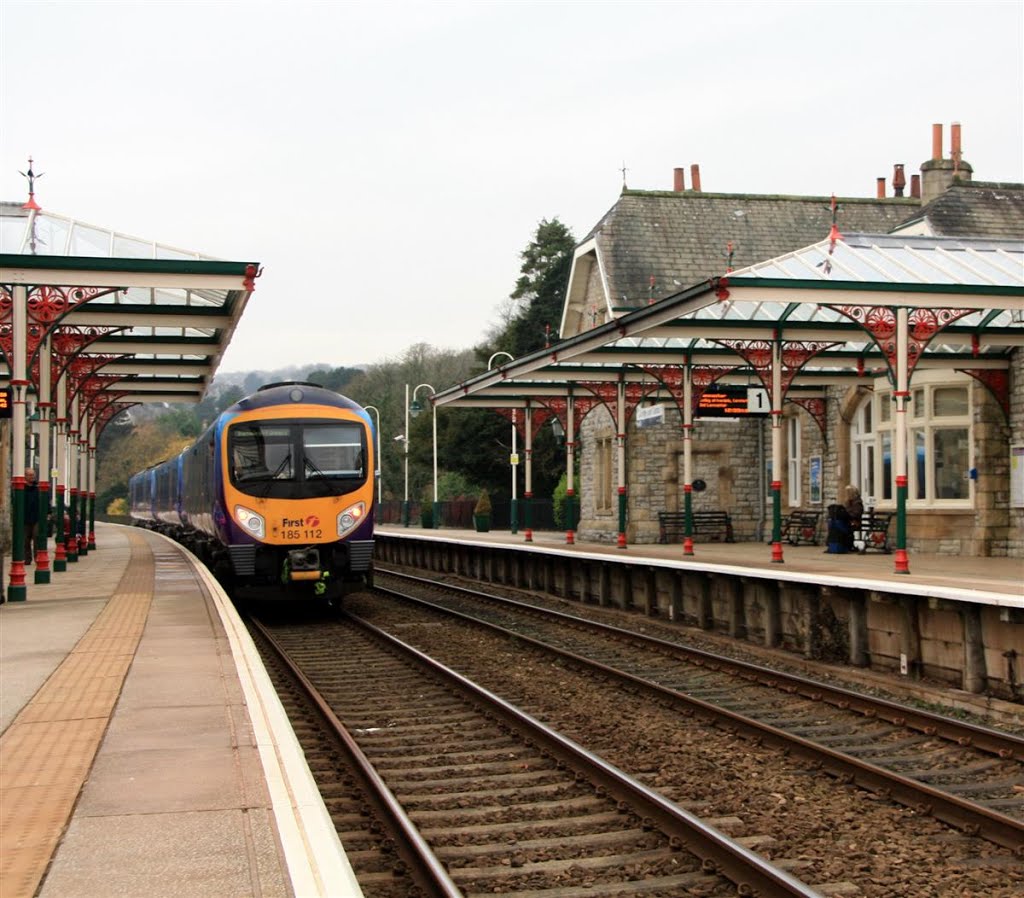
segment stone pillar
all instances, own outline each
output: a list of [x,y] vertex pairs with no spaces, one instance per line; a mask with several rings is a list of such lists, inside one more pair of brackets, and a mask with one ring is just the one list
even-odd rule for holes
[[764,644],[768,647],[776,647],[781,642],[780,599],[779,592],[783,585],[764,583],[765,597],[764,624]]
[[745,639],[747,635],[747,628],[745,612],[745,591],[742,579],[738,577],[729,577],[727,584],[729,591],[729,610],[728,617],[729,633],[733,638]]
[[601,607],[608,607],[612,604],[611,591],[611,568],[609,564],[605,563],[601,563],[599,569],[599,577],[598,602]]
[[963,624],[963,634],[964,668],[962,688],[968,692],[978,694],[984,692],[987,685],[987,670],[985,656],[980,605],[965,605],[960,608]]
[[849,664],[858,667],[869,667],[869,648],[867,622],[867,601],[863,595],[848,594],[847,606],[848,612]]

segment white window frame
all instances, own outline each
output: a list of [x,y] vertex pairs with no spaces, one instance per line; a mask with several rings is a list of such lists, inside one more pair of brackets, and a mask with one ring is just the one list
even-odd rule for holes
[[802,421],[800,415],[795,415],[786,419],[787,423],[787,498],[789,507],[793,508],[801,506],[802,496],[802,468],[801,442]]
[[[968,474],[975,467],[973,421],[973,380],[967,376],[947,371],[925,371],[916,373],[910,389],[912,400],[907,406],[908,496],[907,504],[909,509],[973,509],[975,502],[975,484]],[[894,447],[896,418],[891,386],[887,380],[879,378],[874,395],[866,399],[865,403],[873,403],[874,439],[874,482],[878,493],[873,504],[865,497],[865,504],[885,508],[896,507],[895,464],[890,465],[889,480],[885,483],[884,449],[887,444]],[[946,498],[936,495],[936,436],[940,431],[966,431],[967,457],[963,473],[967,495],[962,498]],[[933,413],[935,391],[949,387],[963,388],[967,394],[966,413],[959,415],[937,415]],[[868,436],[857,432],[856,423],[862,411],[862,405],[855,414],[854,425],[851,429],[851,470],[856,477],[860,471],[863,447],[870,442]],[[889,404],[888,420],[883,420],[882,409],[885,404]],[[924,471],[924,484],[920,482],[920,470]],[[863,478],[861,473],[861,487],[863,495]]]

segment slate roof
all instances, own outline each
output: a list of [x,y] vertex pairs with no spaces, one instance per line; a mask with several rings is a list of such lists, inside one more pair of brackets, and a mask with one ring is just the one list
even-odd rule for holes
[[[733,268],[740,268],[811,245],[828,236],[832,222],[831,197],[813,197],[625,190],[612,208],[593,229],[584,242],[596,237],[609,287],[612,307],[618,310],[636,308],[727,271],[727,244],[734,243]],[[837,223],[841,232],[888,233],[919,209],[919,200],[910,198],[865,199],[839,199]],[[656,280],[652,291],[650,280],[652,275]]]
[[954,237],[975,236],[999,239],[1024,239],[1024,184],[973,181],[955,183],[942,194],[903,223],[903,228],[925,220],[933,235]]

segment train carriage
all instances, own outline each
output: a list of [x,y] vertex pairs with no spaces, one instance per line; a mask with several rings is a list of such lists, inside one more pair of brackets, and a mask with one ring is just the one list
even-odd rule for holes
[[225,410],[191,446],[178,456],[134,476],[130,482],[131,514],[135,522],[167,532],[196,552],[231,589],[264,597],[313,596],[333,599],[372,581],[375,458],[371,421],[367,413],[351,400],[310,383],[271,384]]

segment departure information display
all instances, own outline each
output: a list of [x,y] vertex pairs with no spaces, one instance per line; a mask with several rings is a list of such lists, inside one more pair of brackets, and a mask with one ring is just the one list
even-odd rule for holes
[[770,407],[767,401],[767,393],[762,389],[752,389],[741,386],[715,386],[705,391],[700,397],[696,411],[696,417],[739,417],[762,416],[768,414]]

